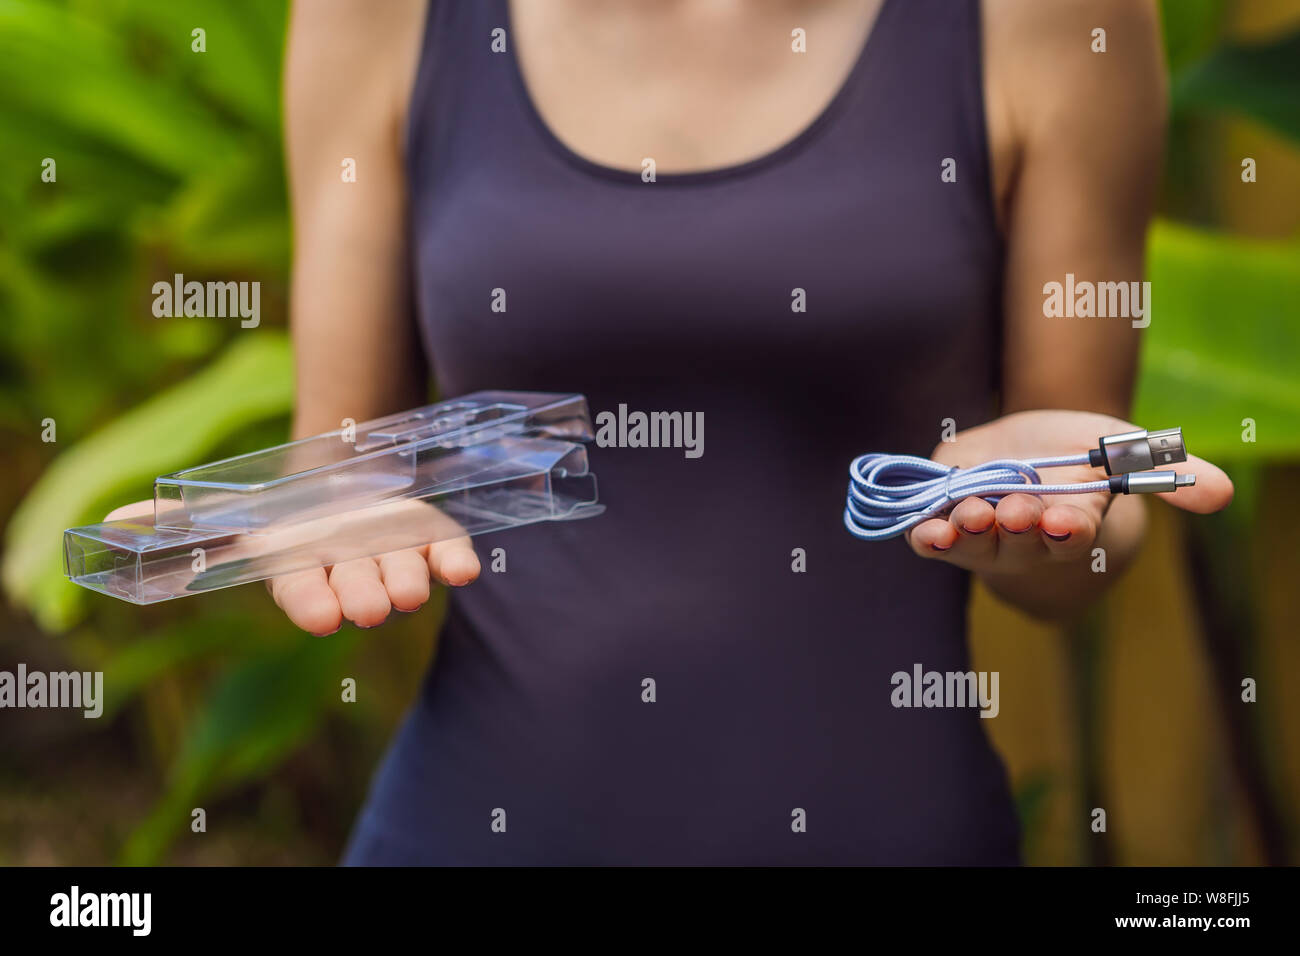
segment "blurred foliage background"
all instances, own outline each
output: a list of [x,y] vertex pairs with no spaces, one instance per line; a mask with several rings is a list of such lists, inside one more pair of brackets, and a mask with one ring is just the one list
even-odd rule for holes
[[[287,433],[293,375],[284,327],[289,241],[281,154],[279,74],[287,4],[281,0],[0,0],[0,437],[7,452],[0,488],[4,535],[0,668],[104,670],[106,715],[90,722],[74,711],[25,711],[21,721],[0,718],[0,863],[331,863],[337,858],[368,779],[431,654],[440,602],[365,635],[349,627],[324,641],[296,633],[257,586],[142,609],[96,597],[63,580],[59,533],[147,495],[152,477],[186,465],[279,442]],[[1300,125],[1300,0],[1166,0],[1162,7],[1172,95],[1170,142],[1161,210],[1148,244],[1155,318],[1147,335],[1135,421],[1184,425],[1194,452],[1224,463],[1238,484],[1238,500],[1223,516],[1191,519],[1152,507],[1152,536],[1136,567],[1089,617],[1064,630],[1032,623],[978,591],[972,611],[976,667],[1003,672],[1002,714],[989,728],[1014,777],[1029,863],[1230,864],[1300,861],[1300,588],[1300,516]],[[253,332],[230,320],[153,318],[151,285],[177,272],[192,280],[260,280],[263,324]],[[354,705],[339,701],[343,676],[365,689]],[[190,810],[207,810],[208,833],[190,833]],[[1092,807],[1107,809],[1107,832],[1090,831]],[[1242,702],[1241,681],[1258,680],[1258,703]],[[1243,159],[1255,160],[1257,182],[1242,182]],[[205,53],[192,51],[194,28],[204,29]],[[41,181],[46,159],[55,160],[55,182]],[[41,440],[52,419],[56,442]]]

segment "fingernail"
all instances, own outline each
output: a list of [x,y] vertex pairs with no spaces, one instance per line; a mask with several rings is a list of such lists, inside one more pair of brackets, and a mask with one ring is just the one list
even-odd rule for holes
[[1054,534],[1044,530],[1043,533],[1048,537],[1058,542],[1068,540],[1071,536],[1072,532],[1066,532],[1062,534]]
[[964,525],[959,525],[961,532],[972,535],[979,535],[985,533],[989,530],[989,526],[978,530],[971,529]]
[[936,544],[932,544],[930,546],[933,550],[943,552],[951,549],[951,545],[942,547]]
[[330,636],[338,632],[341,628],[343,624],[341,624],[332,631],[314,634],[315,637],[322,638]]
[[1031,530],[1031,527],[1027,527],[1023,529],[1013,529],[1003,526],[1002,530],[1008,533],[1013,534],[1023,534]]

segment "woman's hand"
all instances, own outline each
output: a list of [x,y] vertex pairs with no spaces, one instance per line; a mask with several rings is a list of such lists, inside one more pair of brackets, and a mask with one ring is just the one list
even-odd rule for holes
[[275,602],[298,627],[317,635],[333,634],[346,619],[363,628],[374,627],[384,622],[393,608],[404,612],[415,611],[429,599],[431,580],[455,588],[475,581],[480,574],[480,563],[467,536],[414,548],[298,572],[271,579],[266,583]]
[[[415,611],[429,599],[431,580],[449,586],[463,586],[477,579],[481,567],[468,536],[450,537],[418,548],[399,550],[373,557],[352,560],[275,577],[265,582],[274,600],[296,626],[319,636],[335,632],[346,619],[361,627],[374,627],[384,622],[393,608],[404,612]],[[403,519],[413,526],[420,524],[440,537],[448,531],[442,526],[449,520],[430,508],[399,501],[394,507],[406,507],[412,514],[397,512],[386,520]],[[153,516],[152,499],[117,508],[104,519],[113,520]],[[339,534],[347,534],[347,528],[340,526]],[[311,533],[322,534],[317,526]]]
[[[1108,569],[1121,570],[1141,542],[1142,512],[1137,496],[1116,496],[1106,493],[1042,496],[1017,492],[1001,498],[996,508],[978,497],[962,500],[946,517],[930,519],[914,527],[905,537],[914,551],[923,557],[939,559],[980,574],[1000,594],[1034,613],[1049,616],[1068,611],[1100,589],[1101,583],[1089,587],[1085,582],[1106,577],[1087,573],[1093,547],[1106,546]],[[1077,411],[1039,410],[1016,413],[958,433],[954,442],[941,442],[930,456],[937,462],[966,468],[1000,458],[1024,459],[1081,453],[1095,447],[1100,436],[1134,430],[1137,426],[1109,416]],[[1233,498],[1233,485],[1222,469],[1192,455],[1175,470],[1196,475],[1196,485],[1159,495],[1176,506],[1199,514],[1222,510]],[[1044,482],[1094,481],[1105,477],[1102,469],[1075,466],[1044,470]]]

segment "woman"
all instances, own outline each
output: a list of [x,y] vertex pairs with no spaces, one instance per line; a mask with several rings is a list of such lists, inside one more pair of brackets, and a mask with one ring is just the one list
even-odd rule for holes
[[[378,775],[345,857],[351,863],[789,863],[1010,864],[1018,861],[1016,820],[1004,773],[974,709],[895,709],[890,676],[900,670],[968,671],[964,616],[971,571],[1004,599],[1040,616],[1065,617],[1095,597],[1130,560],[1143,534],[1138,497],[970,499],[896,543],[863,544],[841,526],[847,462],[866,450],[923,454],[951,464],[1081,451],[1126,425],[1140,332],[1128,319],[1047,317],[1046,282],[1137,280],[1161,154],[1164,96],[1155,11],[1147,0],[917,0],[534,2],[320,0],[295,6],[286,71],[288,151],[296,240],[292,317],[298,372],[297,434],[310,434],[426,402],[429,374],[444,397],[486,388],[585,392],[593,409],[703,413],[706,440],[697,459],[679,449],[593,448],[607,513],[591,521],[533,526],[476,543],[507,552],[506,573],[484,572],[466,539],[276,580],[273,596],[294,624],[314,633],[376,625],[427,600],[431,581],[455,587],[432,670]],[[1165,497],[1195,512],[1225,507],[1232,487],[1218,468],[1192,459],[1198,485]],[[1106,548],[1108,574],[1089,570],[1095,547]]]

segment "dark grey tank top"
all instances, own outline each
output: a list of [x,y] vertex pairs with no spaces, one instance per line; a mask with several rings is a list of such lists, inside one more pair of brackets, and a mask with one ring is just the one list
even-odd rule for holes
[[[749,162],[713,171],[643,177],[590,162],[562,145],[535,110],[515,59],[506,0],[432,3],[409,118],[407,166],[417,321],[442,396],[490,388],[585,392],[594,412],[703,414],[702,455],[683,447],[592,447],[606,514],[587,521],[543,524],[475,540],[486,565],[480,581],[452,594],[434,665],[372,788],[345,858],[354,863],[621,863],[1009,863],[1017,861],[1017,826],[1003,770],[976,710],[892,707],[894,672],[967,670],[965,573],[912,556],[901,541],[866,545],[841,526],[850,459],[868,450],[929,454],[946,419],[969,428],[995,413],[1002,249],[993,220],[983,105],[978,0],[887,0],[850,76],[827,108],[789,143]],[[490,570],[494,548],[504,549],[505,571]],[[492,51],[496,29],[506,29],[506,52]]]

